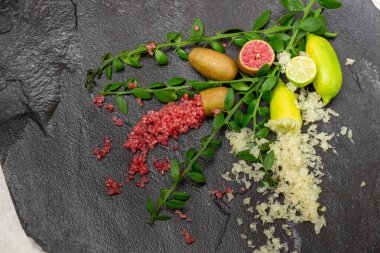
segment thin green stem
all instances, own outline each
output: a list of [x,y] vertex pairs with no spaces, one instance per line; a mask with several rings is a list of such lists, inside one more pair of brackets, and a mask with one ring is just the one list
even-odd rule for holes
[[244,96],[237,102],[231,110],[229,110],[225,119],[225,124],[219,127],[214,129],[212,133],[208,138],[202,145],[202,147],[192,159],[190,160],[188,165],[182,173],[178,180],[174,182],[172,186],[162,199],[160,199],[157,203],[155,210],[151,215],[149,221],[150,224],[154,223],[155,219],[155,218],[159,213],[162,207],[167,201],[171,196],[183,178],[188,175],[193,165],[205,150],[208,146],[215,136],[224,125],[228,123],[231,118],[249,94],[256,90],[254,86],[253,88],[246,92]]
[[315,0],[310,0],[310,1],[307,6],[306,6],[304,10],[304,14],[301,20],[295,30],[287,47],[285,50],[286,51],[287,51],[294,47],[293,46],[294,41],[299,31],[300,27],[305,19],[306,19],[310,11],[310,10],[315,2]]

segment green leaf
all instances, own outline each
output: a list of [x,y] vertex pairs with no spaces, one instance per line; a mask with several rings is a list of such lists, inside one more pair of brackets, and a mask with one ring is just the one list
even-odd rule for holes
[[316,18],[320,20],[321,24],[318,30],[314,31],[313,33],[318,35],[322,35],[327,31],[326,20],[324,15],[321,14],[317,17]]
[[124,83],[122,82],[117,82],[113,83],[109,83],[111,84],[105,86],[104,90],[107,91],[115,91],[119,89],[120,87],[124,85]]
[[259,139],[261,139],[267,137],[269,133],[269,129],[267,128],[263,128],[261,129],[256,133],[256,137]]
[[262,107],[258,109],[258,111],[260,115],[261,116],[265,116],[269,115],[270,112],[268,107]]
[[190,197],[190,195],[184,192],[174,192],[173,194],[173,198],[177,200],[183,201],[187,201]]
[[248,106],[247,110],[247,114],[252,115],[254,111],[257,101],[257,99],[254,99],[253,102],[252,100]]
[[167,215],[159,215],[161,216],[157,216],[155,219],[159,221],[164,221],[172,219],[172,217]]
[[203,173],[195,172],[189,172],[188,175],[193,181],[197,183],[202,184],[206,182],[206,178]]
[[243,114],[241,110],[239,108],[234,114],[234,120],[239,122],[240,124],[243,117]]
[[180,174],[180,168],[177,160],[175,159],[173,159],[171,163],[171,165],[170,169],[172,178],[174,182],[177,182],[179,180]]
[[222,43],[221,43],[217,41],[212,41],[210,44],[212,48],[216,51],[223,53],[225,53],[225,49]]
[[270,69],[270,68],[269,64],[265,64],[261,67],[260,68],[256,74],[257,78],[258,77],[266,76],[268,73]]
[[267,36],[268,40],[272,41],[275,40],[280,40],[284,42],[286,42],[290,40],[292,38],[288,35],[283,33],[279,33],[277,34],[268,34]]
[[190,38],[193,40],[199,40],[203,36],[204,28],[204,27],[199,17],[197,17],[194,22],[193,21],[192,27],[190,31]]
[[291,24],[288,24],[289,20],[294,19],[294,18],[296,14],[297,13],[292,12],[290,13],[288,13],[280,17],[276,23],[280,25],[284,25],[286,26]]
[[320,5],[328,9],[333,9],[340,8],[342,5],[343,4],[339,1],[335,0],[316,0]]
[[274,151],[272,149],[266,156],[263,163],[264,169],[267,171],[271,170],[272,167],[274,163],[275,159]]
[[207,89],[213,86],[214,84],[207,82],[202,82],[190,81],[189,83],[193,88],[199,92]]
[[209,146],[210,148],[215,150],[215,151],[219,149],[222,143],[222,140],[220,139],[216,139],[218,140],[213,140],[208,144],[208,148]]
[[166,196],[169,191],[170,193],[170,190],[168,189],[161,189],[160,194],[160,198],[165,198],[165,196]]
[[145,99],[143,100],[150,99],[152,98],[152,94],[148,91],[147,91],[142,88],[136,88],[131,91],[134,96],[138,98]]
[[300,27],[303,30],[308,32],[312,32],[316,31],[323,25],[321,19],[314,17],[310,17],[303,21]]
[[170,32],[166,34],[167,40],[169,42],[180,42],[181,40],[182,34],[178,32]]
[[271,91],[267,91],[263,93],[262,97],[265,102],[269,103],[271,100],[272,96],[272,92]]
[[254,156],[252,154],[251,155],[247,149],[246,151],[242,151],[237,153],[236,156],[241,159],[252,162],[256,162],[258,159]]
[[124,66],[122,62],[118,59],[116,57],[113,61],[113,67],[115,71],[116,72],[120,72],[124,70]]
[[244,115],[241,120],[241,127],[243,127],[243,128],[248,126],[248,125],[251,120],[251,115]]
[[177,48],[177,52],[179,57],[180,57],[180,59],[184,60],[188,60],[188,53],[182,49],[181,48]]
[[302,0],[281,0],[281,2],[286,9],[290,11],[299,11],[303,10],[304,6],[302,2]]
[[264,82],[262,86],[262,89],[261,89],[263,92],[271,90],[277,83],[278,77],[276,76],[271,76],[267,78]]
[[260,146],[260,149],[263,151],[268,151],[270,148],[270,143],[268,142],[265,143]]
[[195,155],[196,153],[196,149],[194,148],[190,148],[192,149],[187,150],[186,154],[186,158],[187,160],[191,160]]
[[168,64],[168,59],[165,53],[161,50],[157,49],[154,54],[156,62],[160,65],[164,65]]
[[151,215],[155,212],[155,208],[156,209],[153,202],[151,198],[148,198],[146,202],[146,206],[148,211]]
[[247,105],[248,105],[257,97],[252,93],[248,94],[244,99],[243,102]]
[[240,131],[241,127],[239,122],[235,121],[230,121],[228,124],[233,131],[238,132]]
[[248,42],[248,41],[247,39],[243,37],[241,37],[233,39],[233,42],[237,45],[241,47],[245,45],[244,44]]
[[215,150],[212,148],[208,148],[202,152],[201,155],[202,157],[207,158],[212,158],[215,154]]
[[107,52],[108,53],[106,53],[101,57],[101,61],[104,62],[112,58],[112,55],[111,54]]
[[213,120],[213,127],[214,129],[218,129],[222,127],[224,124],[225,116],[224,118],[224,113],[220,113],[216,115]]
[[166,84],[157,82],[158,83],[152,83],[148,85],[148,88],[153,89],[161,88],[166,87]]
[[164,103],[168,103],[174,101],[176,101],[178,97],[174,90],[156,90],[158,91],[154,91],[154,95],[156,96],[158,100]]
[[137,60],[136,58],[129,55],[129,56],[124,57],[120,57],[121,60],[125,63],[129,65],[134,67],[139,68],[143,66],[142,64],[138,62],[138,58]]
[[252,40],[261,40],[263,39],[260,35],[255,32],[244,32],[244,34],[245,38],[249,40],[249,41]]
[[278,39],[270,41],[269,42],[269,43],[272,47],[274,51],[278,53],[283,51],[284,49],[284,44],[282,40]]
[[267,116],[265,116],[257,125],[258,129],[259,128],[265,127],[264,126],[268,121],[269,117]]
[[125,100],[122,96],[117,96],[116,101],[116,102],[118,108],[123,114],[127,115],[128,113],[128,108],[127,104]]
[[106,67],[106,75],[107,79],[111,80],[112,78],[112,66],[111,68],[112,64],[111,62],[110,65],[109,63]]
[[192,170],[193,172],[197,172],[202,173],[201,167],[200,167],[199,163],[195,162],[194,162],[192,166]]
[[172,78],[166,83],[170,86],[174,86],[184,84],[182,83],[186,82],[186,79],[181,77],[174,77]]
[[184,94],[188,94],[189,97],[193,97],[195,94],[195,92],[187,90],[177,90],[178,97],[181,97],[179,98],[183,97]]
[[166,202],[166,206],[171,209],[178,209],[183,208],[186,204],[187,203],[179,200],[169,200]]
[[224,105],[226,110],[229,110],[233,107],[234,103],[234,92],[232,88],[229,88],[226,96],[224,101]]
[[263,27],[268,23],[269,19],[270,19],[271,11],[272,10],[268,9],[264,11],[256,21],[253,27],[254,32],[255,31],[258,30]]
[[234,89],[238,91],[245,91],[249,90],[250,87],[245,83],[243,82],[236,82],[238,83],[233,83],[232,82],[231,87]]

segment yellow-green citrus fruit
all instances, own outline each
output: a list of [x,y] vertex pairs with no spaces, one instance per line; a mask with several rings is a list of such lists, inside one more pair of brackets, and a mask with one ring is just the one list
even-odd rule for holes
[[317,74],[314,80],[313,84],[317,93],[321,96],[323,101],[325,105],[329,103],[339,92],[341,88],[342,84],[342,73],[340,63],[335,51],[331,44],[325,38],[311,34],[307,35],[306,53],[313,59],[316,65],[317,69]]
[[312,82],[315,78],[317,73],[317,69],[315,64],[313,60],[309,57],[303,56],[298,56],[291,59],[291,60],[287,65],[285,74],[286,74],[287,79],[296,86],[300,88],[304,87]]
[[204,76],[212,80],[217,80],[221,81],[234,80],[238,72],[238,67],[235,61],[230,57],[225,54],[216,51],[211,49],[203,48],[195,48],[190,51],[189,57],[189,62],[194,69]]
[[268,122],[268,126],[272,131],[277,132],[299,132],[302,125],[302,120],[300,110],[297,105],[297,98],[294,92],[290,91],[283,82],[279,82],[273,92],[272,98],[270,104],[270,121]]
[[213,110],[219,109],[219,110],[223,111],[224,109],[224,101],[227,94],[228,88],[224,87],[217,87],[215,88],[211,88],[200,92],[201,98],[203,105],[204,111],[207,117],[208,116],[212,116],[213,114]]

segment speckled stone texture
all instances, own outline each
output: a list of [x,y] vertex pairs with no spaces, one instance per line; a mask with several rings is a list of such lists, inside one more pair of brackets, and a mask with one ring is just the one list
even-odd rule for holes
[[[234,201],[227,205],[210,200],[208,192],[212,189],[220,189],[230,185],[221,178],[220,174],[230,169],[234,158],[229,154],[228,143],[224,141],[222,150],[204,167],[208,182],[202,188],[187,182],[180,188],[192,194],[186,213],[194,219],[190,224],[176,218],[152,226],[146,223],[148,215],[144,207],[147,196],[157,196],[160,188],[169,185],[169,176],[162,177],[156,173],[150,173],[151,181],[146,189],[138,189],[129,183],[120,196],[108,197],[104,186],[105,176],[110,175],[120,181],[125,178],[131,154],[120,147],[131,130],[131,126],[115,127],[109,113],[94,106],[89,95],[84,88],[86,69],[97,65],[101,55],[108,51],[115,54],[145,41],[163,41],[167,31],[179,31],[186,34],[194,17],[200,16],[206,26],[206,33],[210,35],[227,27],[251,28],[253,21],[264,9],[273,8],[273,16],[279,17],[283,11],[277,0],[209,1],[154,1],[44,0],[0,0],[0,154],[6,180],[19,216],[26,233],[34,239],[48,252],[250,252],[239,234],[246,234],[257,246],[265,243],[264,235],[251,233],[247,225],[253,220],[252,214],[244,211],[242,201],[245,196],[261,199],[253,188],[244,195],[237,195]],[[344,77],[344,84],[340,94],[329,106],[341,114],[329,124],[321,125],[320,129],[327,132],[338,131],[342,125],[353,129],[355,145],[345,138],[338,138],[333,144],[339,154],[322,153],[327,174],[322,185],[321,204],[327,206],[326,216],[327,226],[316,236],[311,224],[296,225],[293,229],[295,236],[288,238],[283,230],[277,229],[277,235],[289,243],[290,248],[306,252],[380,252],[380,246],[380,167],[380,79],[380,37],[379,33],[380,13],[370,1],[346,1],[342,9],[326,12],[329,30],[339,32],[339,37],[332,41],[341,60]],[[134,75],[144,84],[156,81],[166,81],[172,76],[181,76],[195,80],[203,79],[187,63],[180,60],[173,53],[169,53],[170,65],[160,68],[150,59],[143,59],[143,69],[128,69],[114,78],[121,80]],[[151,160],[155,157],[183,158],[186,147],[196,145],[201,137],[210,131],[212,123],[208,121],[199,129],[179,139],[180,150],[174,153],[160,147],[149,155]],[[149,101],[141,109],[132,98],[127,97],[131,112],[126,119],[118,112],[114,113],[132,124],[136,123],[141,114],[161,106],[157,101]],[[104,135],[112,136],[113,148],[107,158],[99,162],[92,156],[92,149],[101,144]],[[197,239],[192,246],[185,245],[181,232],[184,227]],[[347,57],[357,60],[352,66],[344,66]],[[238,217],[242,217],[244,224],[240,227],[235,224]],[[236,56],[237,48],[230,47],[231,55]],[[362,181],[366,181],[366,187],[359,187]]]

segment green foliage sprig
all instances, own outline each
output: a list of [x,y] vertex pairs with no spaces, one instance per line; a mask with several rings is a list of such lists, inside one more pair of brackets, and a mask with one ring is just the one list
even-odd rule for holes
[[[189,81],[181,77],[173,77],[165,83],[153,83],[145,87],[140,86],[136,79],[131,78],[124,82],[109,82],[99,94],[104,95],[116,95],[117,108],[125,114],[129,113],[126,102],[122,96],[131,95],[141,99],[150,99],[155,96],[159,101],[166,103],[174,101],[186,93],[191,96],[200,91],[210,88],[225,85],[230,87],[225,100],[225,111],[215,116],[213,122],[213,130],[211,134],[201,139],[200,149],[190,148],[186,153],[186,157],[181,163],[174,159],[171,165],[171,171],[172,183],[171,187],[162,189],[156,201],[151,198],[147,199],[146,206],[150,215],[149,222],[162,221],[170,219],[169,215],[161,215],[161,208],[180,209],[186,206],[186,202],[190,197],[189,193],[176,191],[183,179],[188,179],[198,184],[204,184],[207,180],[197,160],[212,158],[221,144],[221,140],[215,138],[218,132],[226,126],[231,130],[237,131],[251,124],[255,139],[247,146],[247,150],[237,153],[238,158],[251,162],[261,162],[265,176],[262,182],[264,186],[275,187],[279,180],[272,177],[272,169],[275,159],[274,152],[269,149],[270,142],[259,142],[269,135],[269,130],[265,125],[269,118],[269,111],[268,104],[271,98],[271,91],[276,85],[280,76],[280,69],[278,65],[271,68],[266,64],[260,68],[255,77],[245,76],[237,80],[229,81]],[[271,10],[265,10],[254,23],[252,31],[243,31],[239,29],[230,29],[222,33],[218,32],[215,36],[209,37],[204,35],[204,26],[198,17],[194,22],[190,30],[190,38],[183,40],[180,32],[170,32],[166,34],[166,42],[152,45],[141,45],[135,49],[122,52],[115,57],[108,53],[101,58],[101,64],[98,68],[87,71],[86,88],[91,92],[96,84],[95,78],[100,78],[104,73],[110,81],[114,72],[122,72],[126,64],[139,69],[142,65],[139,61],[142,56],[149,53],[153,55],[156,62],[161,65],[166,65],[169,61],[167,56],[163,49],[168,48],[176,51],[180,59],[187,60],[188,56],[186,47],[201,43],[205,46],[209,45],[215,50],[221,52],[226,51],[220,41],[228,39],[240,47],[250,40],[259,39],[266,39],[276,52],[288,52],[295,56],[305,49],[307,33],[312,33],[330,38],[337,37],[336,33],[327,32],[325,16],[322,14],[323,8],[332,9],[339,8],[342,4],[336,0],[310,0],[306,6],[299,0],[280,0],[284,7],[288,12],[275,21],[271,28],[263,29],[270,22]],[[248,151],[255,146],[259,148],[257,158]],[[128,83],[134,83],[137,88],[130,89]],[[303,12],[302,18],[297,19],[297,12]],[[316,1],[321,6],[312,10]],[[240,106],[246,104],[245,110]],[[235,102],[237,96],[241,97]]]

